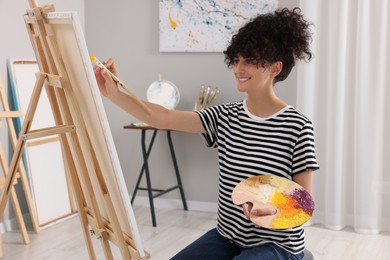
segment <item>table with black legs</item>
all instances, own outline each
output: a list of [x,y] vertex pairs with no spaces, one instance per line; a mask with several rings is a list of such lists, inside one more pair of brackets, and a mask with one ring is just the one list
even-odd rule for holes
[[[144,190],[148,192],[149,201],[153,226],[156,227],[157,226],[155,212],[154,203],[153,199],[176,189],[179,189],[183,205],[184,210],[188,210],[183,187],[178,167],[171,135],[172,130],[162,130],[154,128],[149,126],[141,125],[135,125],[133,124],[124,126],[125,129],[134,130],[141,130],[141,146],[143,158],[143,163],[131,200],[132,205],[139,189],[140,190]],[[167,139],[175,174],[177,180],[177,184],[169,188],[165,189],[161,189],[153,188],[151,182],[151,178],[149,168],[148,159],[153,147],[154,142],[158,132],[166,132]],[[146,187],[140,187],[140,183],[145,173],[146,180]],[[146,139],[146,135],[149,130],[152,134],[149,144],[147,144]]]

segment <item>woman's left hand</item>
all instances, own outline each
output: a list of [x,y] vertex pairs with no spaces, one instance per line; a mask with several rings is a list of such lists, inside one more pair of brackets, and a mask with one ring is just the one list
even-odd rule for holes
[[257,208],[253,209],[253,205],[251,202],[247,202],[247,203],[242,204],[243,211],[246,217],[247,217],[250,221],[252,217],[257,217],[268,216],[277,214],[277,208],[273,206],[266,206],[259,208]]

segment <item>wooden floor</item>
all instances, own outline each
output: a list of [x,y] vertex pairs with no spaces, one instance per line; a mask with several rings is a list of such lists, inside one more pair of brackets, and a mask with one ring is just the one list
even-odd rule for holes
[[[152,228],[149,209],[148,207],[135,206],[134,210],[145,249],[151,254],[152,259],[161,260],[168,259],[181,249],[211,228],[215,226],[217,214],[201,212],[166,209],[157,209],[156,214],[158,227]],[[43,230],[38,234],[30,232],[30,245],[24,245],[18,232],[3,234],[3,260],[87,260],[88,256],[78,217],[75,217]],[[313,254],[316,260],[324,259],[335,260],[339,259],[347,260],[351,259],[356,260],[390,260],[390,234],[372,235],[357,234],[349,230],[337,231],[331,231],[318,226],[306,227],[306,235],[307,247]],[[98,259],[104,259],[99,240],[93,239]],[[121,259],[118,251],[113,245],[113,252],[116,259]]]

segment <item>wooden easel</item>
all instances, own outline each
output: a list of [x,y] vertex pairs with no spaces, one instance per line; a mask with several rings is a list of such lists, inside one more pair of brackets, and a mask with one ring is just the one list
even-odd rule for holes
[[[71,86],[71,82],[66,69],[63,64],[63,58],[58,51],[56,41],[50,31],[50,26],[45,22],[45,18],[49,12],[55,11],[54,5],[50,5],[39,7],[35,0],[29,0],[31,9],[27,10],[25,21],[32,45],[40,68],[31,98],[19,136],[0,200],[0,216],[4,214],[4,209],[13,186],[12,184],[17,176],[16,170],[21,158],[23,148],[27,140],[52,135],[59,135],[64,153],[64,160],[69,173],[78,208],[80,220],[90,259],[97,259],[92,243],[90,233],[97,235],[100,240],[106,259],[113,259],[109,241],[118,246],[123,259],[149,259],[149,253],[138,251],[132,236],[123,232],[117,216],[109,190],[104,178],[97,156],[98,151],[94,150],[87,129],[83,115]],[[50,102],[56,126],[37,130],[30,130],[31,125],[41,92],[44,86]],[[103,198],[103,202],[99,201],[103,206],[109,217],[103,217],[97,199],[98,195]],[[98,187],[93,187],[90,177],[92,173],[98,180]]]
[[[39,225],[38,225],[36,209],[31,196],[31,193],[25,169],[23,163],[19,161],[18,170],[19,170],[16,174],[14,183],[15,185],[19,179],[21,181],[26,200],[29,210],[32,224],[35,232],[39,232]],[[18,111],[10,111],[9,105],[7,99],[2,81],[0,76],[0,97],[2,105],[3,110],[0,114],[0,118],[5,118],[7,122],[9,134],[13,147],[15,148],[17,140],[17,137],[12,119],[16,117],[20,117],[23,115]],[[17,219],[21,235],[25,244],[29,244],[29,239],[26,227],[15,189],[12,186],[11,191],[11,199],[16,218]],[[4,175],[0,177],[0,189],[4,189],[4,183],[9,171],[8,163],[2,146],[0,142],[0,162]],[[1,238],[0,241],[0,256],[2,255],[1,248]]]
[[[61,144],[58,136],[53,136],[49,138],[43,138],[28,142],[25,147],[25,152],[30,168],[27,176],[30,176],[29,181],[31,187],[31,191],[34,191],[33,197],[35,206],[38,213],[37,223],[40,229],[42,229],[71,216],[78,214],[74,195],[71,189],[71,182],[69,178],[69,174],[65,173],[66,169],[63,160],[62,151],[59,151],[57,145]],[[21,109],[17,112],[23,113],[23,108],[28,105],[33,85],[35,81],[35,72],[39,70],[36,59],[8,59],[8,66],[12,90],[15,100],[15,109]],[[43,92],[34,119],[34,123],[38,123],[40,128],[54,125],[51,109],[46,96]],[[58,194],[50,194],[42,195],[45,189],[40,189],[43,185],[51,182],[55,180],[55,183],[60,185]],[[44,169],[36,167],[39,165],[45,165],[47,158],[47,153],[38,152],[43,156],[37,158],[37,154],[34,149],[48,150],[43,147],[48,147],[53,157],[54,164],[49,162],[48,167]],[[23,117],[19,117],[15,122],[9,119],[9,127],[13,123],[22,125]],[[2,109],[9,111],[4,94],[3,103],[7,105]],[[57,209],[57,206],[62,208],[57,211],[50,209],[52,206]],[[18,138],[12,138],[14,147]],[[24,153],[22,161],[24,166],[28,163],[24,161]],[[69,205],[66,202],[66,198],[60,196],[67,196]],[[64,183],[61,177],[66,177]],[[69,211],[61,211],[68,208],[69,206]],[[20,128],[15,128],[18,133]],[[52,148],[53,143],[57,148]],[[60,177],[61,182],[56,180]],[[48,196],[52,198],[42,198]]]

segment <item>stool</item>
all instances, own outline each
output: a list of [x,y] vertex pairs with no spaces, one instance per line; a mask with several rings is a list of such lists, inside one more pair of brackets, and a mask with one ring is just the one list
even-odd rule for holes
[[[171,134],[171,130],[163,130],[157,129],[146,125],[136,125],[132,124],[123,127],[126,129],[141,130],[141,143],[143,159],[143,165],[141,169],[131,201],[132,205],[138,190],[144,190],[148,192],[149,201],[152,219],[152,223],[155,228],[156,226],[156,219],[155,214],[154,203],[153,199],[176,189],[179,189],[183,205],[184,210],[188,210],[188,209],[181,180],[177,162],[172,141]],[[169,148],[172,160],[177,181],[177,185],[174,186],[167,189],[158,189],[152,188],[149,167],[148,163],[148,159],[152,149],[158,131],[166,131]],[[146,131],[150,129],[153,133],[149,144],[147,148],[146,141]],[[140,187],[140,183],[142,179],[144,172],[146,177],[146,183],[147,187]]]
[[304,250],[304,255],[302,259],[303,260],[314,260],[314,257],[312,253],[307,249]]

